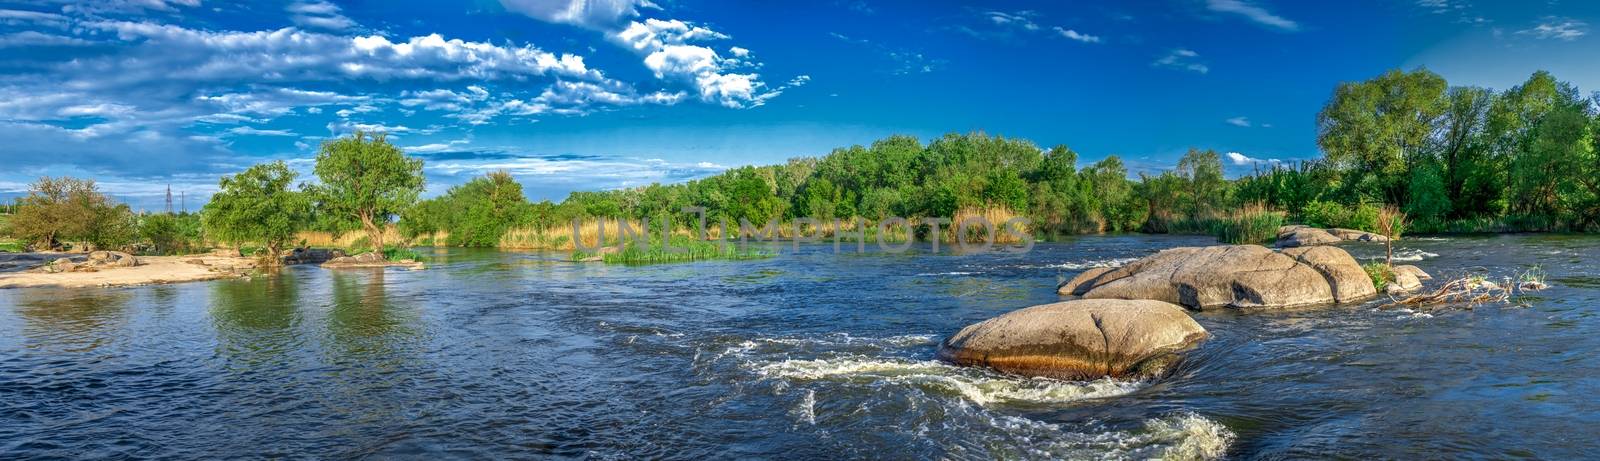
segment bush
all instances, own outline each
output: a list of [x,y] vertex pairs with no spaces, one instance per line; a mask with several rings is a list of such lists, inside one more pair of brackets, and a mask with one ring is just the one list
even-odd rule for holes
[[1343,228],[1359,230],[1367,232],[1377,232],[1380,207],[1372,204],[1361,204],[1354,207],[1333,202],[1317,200],[1307,203],[1300,212],[1300,220],[1308,226],[1322,228]]
[[1214,222],[1214,233],[1220,242],[1232,244],[1253,244],[1269,242],[1276,238],[1277,231],[1284,223],[1284,214],[1280,212],[1270,211],[1260,205],[1246,207]]
[[1362,268],[1372,281],[1379,292],[1382,292],[1393,276],[1392,268],[1386,263],[1382,262],[1370,262],[1362,265]]

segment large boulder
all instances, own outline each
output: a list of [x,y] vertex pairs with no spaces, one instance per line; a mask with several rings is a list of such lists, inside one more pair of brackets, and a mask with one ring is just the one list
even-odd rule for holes
[[1376,293],[1372,283],[1352,257],[1339,248],[1283,254],[1257,245],[1226,245],[1206,247],[1181,247],[1162,251],[1101,275],[1074,288],[1074,292],[1085,299],[1145,299],[1163,301],[1195,309],[1222,307],[1285,307],[1359,301]]
[[1420,280],[1431,280],[1433,277],[1415,265],[1400,265],[1398,266],[1394,266],[1393,271],[1397,274],[1402,273],[1408,273]]
[[1277,237],[1277,246],[1289,248],[1331,244],[1343,241],[1342,239],[1324,230],[1300,225],[1280,227]]
[[1085,289],[1101,276],[1115,269],[1111,267],[1099,267],[1088,269],[1058,287],[1058,294],[1063,295],[1082,295],[1081,289]]
[[1178,353],[1192,348],[1207,337],[1207,332],[1178,306],[1161,301],[1096,299],[1068,301],[1024,308],[966,327],[943,342],[938,352],[940,359],[960,365],[989,367],[1002,372],[1074,380],[1087,380],[1108,376],[1120,378],[1142,378],[1162,374],[1178,357]]
[[304,248],[295,248],[289,252],[289,254],[283,257],[283,261],[288,264],[318,264],[323,263],[346,256],[342,250],[330,249]]
[[1336,303],[1345,303],[1358,302],[1376,296],[1377,292],[1370,278],[1355,259],[1344,250],[1332,247],[1321,246],[1284,249],[1282,254],[1292,257],[1297,261],[1311,266],[1323,275],[1330,287]]

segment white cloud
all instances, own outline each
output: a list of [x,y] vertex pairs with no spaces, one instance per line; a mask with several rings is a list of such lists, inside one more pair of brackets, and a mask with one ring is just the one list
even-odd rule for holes
[[1518,34],[1529,35],[1539,39],[1556,39],[1566,41],[1573,41],[1587,34],[1588,30],[1588,24],[1582,21],[1568,18],[1546,17],[1543,21],[1532,28],[1515,32]]
[[1243,127],[1251,127],[1252,123],[1248,119],[1247,117],[1241,116],[1233,117],[1225,120],[1225,123],[1236,126]]
[[66,46],[75,47],[95,45],[95,42],[78,38],[44,33],[33,31],[23,31],[8,34],[0,35],[0,48],[25,47],[45,47],[54,46],[61,47]]
[[433,143],[416,146],[403,147],[402,149],[409,153],[436,153],[456,149],[471,142],[470,137],[461,139],[451,140],[444,143]]
[[298,1],[290,4],[285,10],[292,14],[291,19],[295,24],[305,27],[324,29],[337,31],[349,29],[356,26],[355,22],[342,15],[340,7],[325,1],[316,0],[312,1]]
[[607,30],[620,24],[623,20],[637,16],[639,8],[658,8],[647,0],[500,0],[501,5],[510,11],[517,12],[547,22],[568,24],[598,30]]
[[1098,36],[1083,34],[1071,29],[1065,29],[1061,27],[1055,27],[1052,29],[1062,36],[1066,38],[1086,43],[1099,43],[1102,39]]
[[85,71],[117,72],[127,78],[203,81],[250,79],[288,81],[304,81],[369,78],[374,79],[490,80],[550,76],[563,76],[588,79],[602,78],[599,72],[588,68],[580,56],[549,53],[531,45],[516,46],[448,39],[436,34],[417,36],[398,43],[379,35],[349,37],[303,31],[292,28],[253,32],[210,32],[144,22],[96,21],[84,24],[86,28],[115,32],[120,39],[140,46],[131,52],[136,59],[95,59],[71,65]]
[[228,130],[225,132],[234,135],[276,136],[297,136],[297,134],[287,130],[277,129],[261,129],[245,126],[238,126]]
[[693,43],[698,42],[730,39],[727,35],[704,26],[676,19],[649,18],[634,20],[641,8],[658,8],[651,2],[640,0],[501,0],[502,5],[508,9],[547,22],[571,24],[604,32],[611,41],[640,55],[644,65],[657,79],[687,83],[693,86],[700,100],[732,108],[747,108],[759,106],[776,94],[753,72],[738,72],[734,69],[761,66],[746,60],[751,51],[740,47],[729,47],[730,57],[725,58],[709,47]]
[[1005,12],[999,11],[988,11],[983,14],[991,23],[1002,26],[1020,28],[1029,31],[1037,31],[1041,27],[1032,20],[1038,15],[1032,11]]
[[1232,164],[1241,166],[1259,164],[1274,164],[1282,162],[1277,159],[1263,159],[1253,158],[1237,152],[1227,152],[1225,155]]
[[1196,73],[1205,74],[1209,72],[1209,67],[1199,60],[1199,53],[1186,49],[1175,49],[1153,62],[1152,65],[1158,67],[1166,67],[1191,71]]
[[1296,22],[1274,14],[1265,9],[1242,0],[1207,0],[1207,8],[1213,11],[1241,15],[1259,24],[1286,31],[1297,31],[1301,27]]

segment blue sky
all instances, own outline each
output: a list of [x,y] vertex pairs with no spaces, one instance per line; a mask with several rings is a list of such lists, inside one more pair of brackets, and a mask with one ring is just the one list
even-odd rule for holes
[[225,3],[206,0],[117,0],[94,2],[0,2],[0,173],[0,196],[15,196],[39,175],[84,175],[135,207],[159,208],[167,185],[189,194],[195,207],[215,188],[217,177],[263,161],[283,159],[307,174],[318,143],[360,129],[387,131],[394,142],[426,160],[430,195],[488,171],[509,169],[535,199],[560,199],[570,192],[683,181],[739,165],[775,163],[900,133],[923,137],[977,130],[1074,148],[1086,163],[1117,153],[1138,172],[1167,168],[1190,146],[1229,152],[1232,172],[1249,171],[1252,161],[1316,157],[1314,115],[1338,82],[1369,78],[1388,69],[1427,66],[1456,84],[1508,88],[1542,67],[1588,91],[1600,89],[1600,46],[1591,32],[1600,17],[1600,3],[1571,1],[1473,2],[1455,0],[1314,2],[1251,0],[1179,0],[1120,2],[868,2],[864,1],[724,2],[693,0],[481,0],[472,2],[316,1]]

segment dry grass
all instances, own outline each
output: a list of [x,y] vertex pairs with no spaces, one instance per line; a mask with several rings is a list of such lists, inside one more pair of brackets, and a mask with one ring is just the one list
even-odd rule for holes
[[[319,231],[302,231],[297,234],[296,241],[301,242],[302,246],[320,248],[350,248],[365,245],[367,239],[366,233],[361,231],[346,232],[336,237],[332,233]],[[398,243],[407,241],[393,224],[385,227],[384,236],[384,241]]]
[[[951,223],[942,231],[944,240],[953,244],[957,243],[956,237],[962,222],[969,219],[980,218],[990,224],[994,233],[992,243],[1001,244],[1012,244],[1022,242],[1015,234],[1030,235],[1031,229],[1027,226],[1023,226],[1019,222],[1012,228],[1013,232],[1006,232],[1006,222],[1020,216],[1007,207],[999,206],[993,206],[984,208],[963,208],[958,210],[951,219]],[[964,241],[974,244],[979,244],[989,237],[988,232],[984,226],[975,221],[968,226]]]

